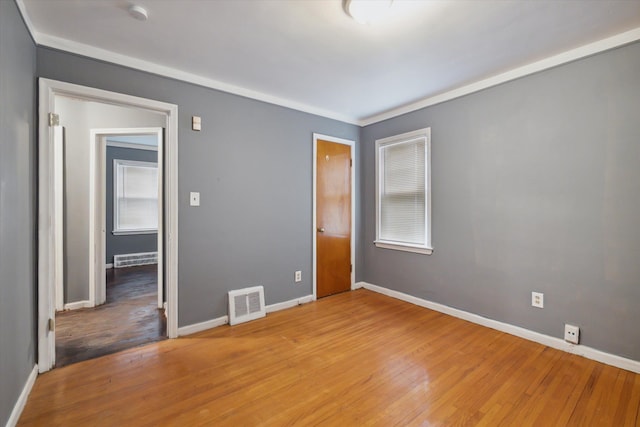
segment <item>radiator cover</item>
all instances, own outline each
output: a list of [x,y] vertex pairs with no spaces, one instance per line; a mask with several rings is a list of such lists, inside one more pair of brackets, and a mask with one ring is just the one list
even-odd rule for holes
[[136,253],[130,254],[114,255],[114,268],[118,268],[134,266],[153,264],[157,264],[158,260],[158,252],[147,252],[145,253]]
[[229,294],[229,324],[233,325],[257,319],[266,316],[265,302],[264,295],[264,290],[263,286],[256,286],[243,289],[230,291]]

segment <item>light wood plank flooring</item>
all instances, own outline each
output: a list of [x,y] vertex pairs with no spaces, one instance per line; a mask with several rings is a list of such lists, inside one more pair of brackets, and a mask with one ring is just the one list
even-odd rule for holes
[[563,352],[364,290],[332,296],[313,303],[270,314],[264,319],[232,327],[225,326],[180,339],[164,341],[72,365],[39,376],[18,425],[115,426],[258,426],[305,425],[374,426],[458,426],[640,426],[640,375]]

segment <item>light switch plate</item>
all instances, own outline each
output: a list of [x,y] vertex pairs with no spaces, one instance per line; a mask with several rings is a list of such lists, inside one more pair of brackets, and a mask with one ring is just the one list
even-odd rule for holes
[[192,130],[196,131],[200,131],[201,129],[201,117],[199,116],[192,116]]
[[190,206],[200,206],[200,193],[198,192],[190,192]]

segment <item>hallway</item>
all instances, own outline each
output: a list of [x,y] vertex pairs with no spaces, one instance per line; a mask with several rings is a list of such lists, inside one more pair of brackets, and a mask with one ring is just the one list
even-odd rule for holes
[[107,270],[107,302],[99,307],[62,312],[56,314],[56,367],[59,367],[109,354],[148,343],[166,339],[166,321],[163,311],[157,308],[157,265],[141,266]]

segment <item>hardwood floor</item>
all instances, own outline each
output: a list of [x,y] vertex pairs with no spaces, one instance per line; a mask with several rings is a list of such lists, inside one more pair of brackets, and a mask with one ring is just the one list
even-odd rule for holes
[[152,265],[107,270],[107,296],[106,303],[96,308],[67,311],[56,314],[56,367],[60,367],[112,353],[147,343],[165,339],[165,320],[162,310],[157,309],[157,265]]
[[323,425],[426,426],[478,425],[487,426],[640,426],[640,375],[569,354],[365,290],[331,296],[309,304],[270,314],[265,318],[232,327],[225,326],[180,339],[164,341],[58,369],[38,377],[18,425],[38,425],[145,426],[158,425],[191,426]]

